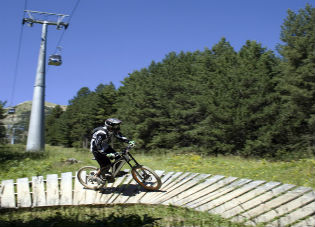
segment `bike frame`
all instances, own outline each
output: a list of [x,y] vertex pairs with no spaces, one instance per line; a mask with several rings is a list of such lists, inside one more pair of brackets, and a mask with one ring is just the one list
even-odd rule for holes
[[[130,149],[126,149],[126,150],[125,154],[120,155],[123,156],[111,164],[112,170],[112,176],[115,178],[121,169],[126,163],[132,168],[140,166],[140,165],[135,159],[128,151]],[[132,161],[131,160],[135,162],[135,165],[132,165],[130,161]]]

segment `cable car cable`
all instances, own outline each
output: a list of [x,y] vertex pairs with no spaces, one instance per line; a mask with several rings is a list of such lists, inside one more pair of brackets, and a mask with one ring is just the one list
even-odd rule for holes
[[[68,24],[70,24],[70,22],[76,10],[77,9],[80,2],[80,0],[77,0],[75,5],[71,12],[68,20]],[[54,54],[56,54],[58,50],[58,46],[59,47],[65,33],[66,29],[65,28],[62,32],[62,33],[57,43]]]
[[[65,28],[62,32],[58,41],[54,52],[49,59],[48,67],[47,68],[46,72],[47,74],[49,70],[51,65],[60,66],[62,63],[61,57],[60,53],[59,56],[57,53],[58,51],[61,52],[60,44],[62,41],[66,30]],[[80,0],[77,0],[71,12],[67,23],[70,24],[70,22],[72,18],[80,3]]]
[[[22,23],[21,27],[18,42],[18,47],[17,56],[16,58],[14,72],[13,77],[13,81],[10,100],[9,106],[12,107],[13,101],[14,103],[15,90],[18,73],[18,71],[20,59],[21,52],[22,42],[24,27]],[[27,0],[25,0],[24,3],[23,17],[24,17],[26,8],[27,6]],[[10,108],[9,112],[11,110],[11,114],[13,110],[12,111]]]

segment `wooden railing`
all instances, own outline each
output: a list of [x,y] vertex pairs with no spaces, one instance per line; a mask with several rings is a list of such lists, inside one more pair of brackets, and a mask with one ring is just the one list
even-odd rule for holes
[[243,222],[254,226],[264,222],[267,226],[289,226],[296,227],[315,226],[315,193],[312,188],[295,186],[290,184],[283,184],[279,182],[269,182],[216,175],[182,172],[173,172],[155,171],[161,176],[163,184],[159,191],[151,192],[141,189],[132,178],[130,174],[117,178],[115,182],[107,184],[103,190],[97,191],[84,189],[72,172],[62,173],[60,177],[56,174],[48,175],[44,177],[21,178],[16,180],[3,180],[0,189],[0,208],[15,208],[49,206],[95,204],[128,204],[133,203],[173,205],[190,208],[200,211],[207,211],[214,214],[218,214],[235,222]]

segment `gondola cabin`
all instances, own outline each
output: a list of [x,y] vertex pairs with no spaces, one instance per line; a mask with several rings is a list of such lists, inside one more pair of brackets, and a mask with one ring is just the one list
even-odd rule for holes
[[62,60],[61,55],[53,54],[55,55],[51,55],[49,58],[48,65],[52,65],[59,66],[62,64]]
[[8,113],[9,114],[15,114],[15,108],[13,107],[11,108],[9,108]]

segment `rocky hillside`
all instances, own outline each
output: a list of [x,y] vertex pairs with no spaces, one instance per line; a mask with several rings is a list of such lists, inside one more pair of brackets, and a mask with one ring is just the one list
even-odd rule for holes
[[[17,105],[13,107],[15,108],[15,114],[9,114],[8,112],[10,108],[5,108],[5,117],[2,121],[7,130],[8,138],[12,133],[12,128],[15,128],[15,135],[21,138],[17,140],[21,140],[25,139],[25,136],[27,132],[29,121],[32,105],[32,101],[26,101],[24,102]],[[45,113],[48,114],[57,104],[46,102],[45,103]],[[59,105],[65,110],[67,106],[63,105]]]

